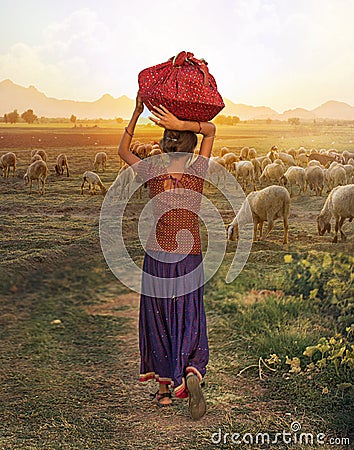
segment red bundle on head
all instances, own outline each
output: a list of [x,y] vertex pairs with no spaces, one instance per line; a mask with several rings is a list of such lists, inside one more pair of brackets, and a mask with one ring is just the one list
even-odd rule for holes
[[221,96],[218,91],[214,77],[210,74],[207,65],[206,61],[196,59],[192,53],[183,51],[166,62],[146,69],[140,72],[138,78],[140,95],[143,102],[150,110],[156,106],[163,105],[179,119],[185,120],[208,121],[215,117],[225,106]]

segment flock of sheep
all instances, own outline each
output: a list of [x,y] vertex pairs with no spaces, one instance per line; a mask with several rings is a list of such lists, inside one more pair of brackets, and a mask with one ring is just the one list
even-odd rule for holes
[[[38,192],[43,195],[45,192],[46,182],[49,172],[47,164],[47,154],[44,150],[40,149],[38,150],[32,150],[30,163],[24,176],[25,185],[29,185],[29,193],[32,194],[32,185],[33,181],[37,181]],[[106,189],[97,173],[89,171],[86,171],[83,175],[82,179],[81,192],[82,194],[85,183],[88,183],[90,193],[95,194],[97,185],[101,189],[102,193],[106,193]],[[15,175],[17,159],[15,153],[11,152],[3,154],[0,158],[0,168],[3,172],[3,175],[6,179],[10,174],[12,168],[12,175]],[[55,167],[55,170],[58,175],[63,175],[66,170],[67,177],[69,177],[69,168],[67,156],[63,153],[57,156]],[[107,154],[104,152],[99,152],[95,154],[94,166],[94,170],[97,171],[106,169],[107,159]]]
[[[342,240],[347,239],[341,228],[346,218],[352,221],[354,214],[354,153],[346,151],[340,153],[334,150],[307,151],[303,146],[296,150],[292,148],[285,152],[273,146],[265,156],[258,156],[255,148],[243,147],[238,155],[224,146],[219,156],[211,156],[209,167],[209,176],[222,190],[222,185],[225,180],[225,170],[233,174],[244,190],[251,190],[234,220],[228,227],[228,239],[233,240],[237,239],[245,221],[247,208],[251,210],[254,226],[254,240],[267,238],[273,227],[275,220],[282,219],[284,226],[284,243],[288,243],[288,222],[292,197],[296,186],[299,194],[305,194],[308,189],[314,191],[316,196],[321,196],[325,185],[329,194],[317,219],[318,231],[320,235],[330,231],[330,220],[335,217],[335,233],[333,242],[337,242],[338,231]],[[39,194],[44,195],[46,180],[49,172],[47,164],[47,153],[43,150],[32,150],[30,164],[24,176],[24,181],[32,193],[32,181],[37,180]],[[121,162],[118,181],[122,195],[130,195],[129,190],[135,177],[134,171]],[[97,173],[87,170],[82,176],[81,193],[83,193],[84,185],[88,183],[90,193],[94,195],[97,186],[104,195],[107,190]],[[131,148],[132,152],[142,159],[162,153],[158,143],[146,144],[136,141]],[[8,177],[12,168],[13,176],[16,169],[16,154],[9,152],[0,157],[0,166],[4,177]],[[68,160],[64,153],[57,156],[55,168],[57,174],[69,176]],[[94,171],[106,170],[107,155],[104,151],[95,154]],[[267,221],[267,231],[263,233],[263,223]],[[141,199],[141,188],[139,194]]]

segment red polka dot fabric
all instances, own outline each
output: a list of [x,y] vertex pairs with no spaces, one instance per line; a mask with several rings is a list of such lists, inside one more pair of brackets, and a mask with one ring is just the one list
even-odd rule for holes
[[195,59],[192,52],[180,52],[175,58],[171,58],[166,62],[146,69],[140,72],[138,78],[140,95],[144,103],[150,110],[156,106],[163,105],[178,118],[182,120],[205,121],[209,121],[217,115],[225,106],[222,98],[218,91],[215,79],[209,72],[206,61]]

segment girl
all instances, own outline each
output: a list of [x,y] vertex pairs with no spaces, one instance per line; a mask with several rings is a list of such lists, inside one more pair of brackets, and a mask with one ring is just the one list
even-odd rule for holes
[[[161,165],[142,161],[129,150],[137,121],[143,110],[143,104],[138,93],[134,112],[121,140],[118,150],[119,156],[130,165],[135,165],[134,170],[149,184],[151,200],[156,200],[153,208],[156,219],[147,243],[143,267],[142,292],[140,302],[139,329],[139,340],[141,360],[140,381],[154,379],[159,382],[159,390],[153,396],[161,407],[172,404],[170,386],[174,388],[175,396],[181,398],[189,397],[190,415],[196,420],[201,418],[206,412],[206,405],[200,384],[205,373],[209,355],[203,299],[203,273],[198,214],[203,186],[203,177],[206,173],[215,134],[214,123],[185,121],[179,120],[163,106],[154,109],[153,114],[157,117],[149,117],[156,124],[165,129],[160,145],[163,152],[168,155],[168,163],[161,170]],[[196,133],[201,133],[203,137],[198,156],[192,160],[197,142]]]

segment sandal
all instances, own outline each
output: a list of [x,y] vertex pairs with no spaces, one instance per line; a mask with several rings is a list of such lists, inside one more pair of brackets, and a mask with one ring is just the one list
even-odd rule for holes
[[172,400],[171,403],[161,403],[160,400],[164,398],[172,398],[172,395],[170,391],[162,394],[158,391],[155,393],[150,395],[152,398],[152,400],[155,400],[160,407],[172,406]]
[[186,378],[186,382],[189,395],[189,407],[191,416],[194,420],[198,420],[205,415],[206,411],[206,404],[198,377],[193,373],[189,373]]

